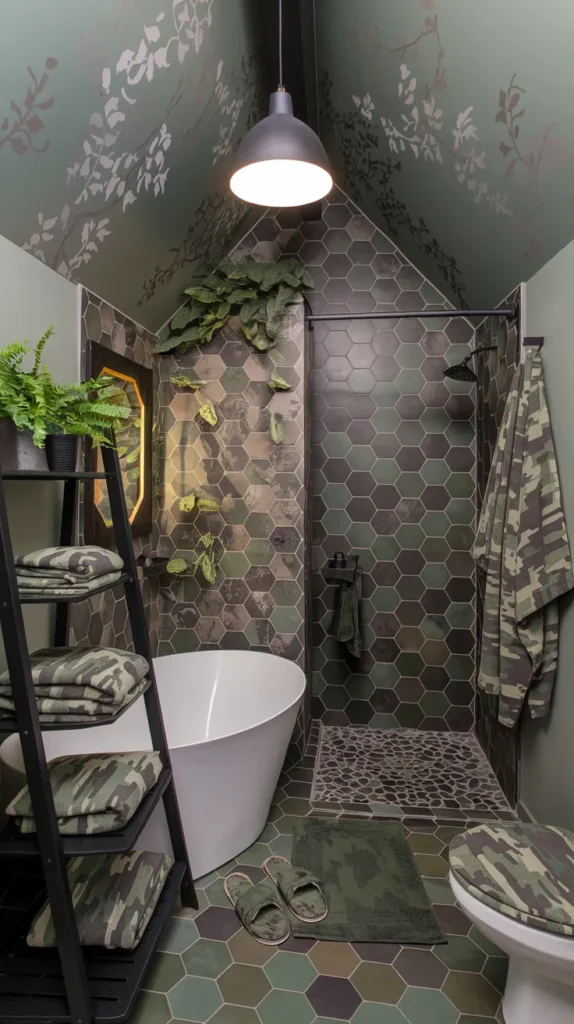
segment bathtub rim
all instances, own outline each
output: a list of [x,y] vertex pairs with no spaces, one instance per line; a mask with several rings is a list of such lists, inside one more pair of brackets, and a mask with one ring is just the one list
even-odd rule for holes
[[[198,655],[231,654],[235,657],[254,656],[267,658],[286,663],[299,674],[301,683],[300,689],[296,697],[274,713],[243,728],[227,732],[219,736],[206,739],[191,740],[184,743],[177,743],[170,741],[166,720],[168,715],[164,714],[164,726],[168,735],[168,743],[170,750],[179,750],[191,748],[195,748],[209,744],[221,742],[243,735],[272,722],[303,701],[307,686],[307,681],[304,671],[296,662],[283,658],[270,652],[258,651],[245,651],[239,650],[229,651],[218,650],[214,651],[200,651],[176,653],[152,658],[155,668],[159,662],[174,658],[191,658]],[[162,683],[157,674],[158,692],[162,687]]]
[[[175,743],[170,740],[166,719],[167,715],[163,715],[168,744],[170,751],[179,751],[227,741],[246,734],[271,723],[297,705],[301,705],[307,688],[307,681],[303,669],[295,662],[281,657],[270,652],[248,651],[200,651],[176,653],[152,658],[155,667],[158,662],[173,658],[188,658],[201,654],[231,653],[235,656],[256,655],[288,663],[299,675],[301,686],[297,696],[276,712],[261,720],[251,723],[247,727],[215,737],[206,739],[190,740],[184,743]],[[25,774],[23,758],[19,734],[15,732],[7,735],[0,741],[0,772],[2,764],[11,770]],[[60,730],[50,730],[46,732],[46,739],[52,735],[79,734],[90,726],[84,728]],[[97,726],[98,730],[106,730],[117,724],[111,721],[109,724]],[[51,757],[47,752],[47,762],[64,755],[54,753]],[[158,694],[162,688],[162,682],[158,679]],[[142,694],[134,703],[145,698]]]

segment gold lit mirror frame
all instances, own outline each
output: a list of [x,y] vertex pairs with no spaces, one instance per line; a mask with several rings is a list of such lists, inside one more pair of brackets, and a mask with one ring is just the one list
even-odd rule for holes
[[[124,387],[130,404],[134,411],[134,416],[116,438],[132,536],[138,536],[152,532],[152,489],[151,468],[153,378],[152,370],[95,342],[90,342],[88,376],[96,377],[107,374],[115,379],[119,387]],[[106,484],[102,481],[92,481],[86,489],[85,520],[85,542],[106,546],[111,542],[113,534],[110,517],[106,515],[107,497]],[[99,449],[91,447],[87,455],[87,469],[98,471],[102,470],[102,457]]]

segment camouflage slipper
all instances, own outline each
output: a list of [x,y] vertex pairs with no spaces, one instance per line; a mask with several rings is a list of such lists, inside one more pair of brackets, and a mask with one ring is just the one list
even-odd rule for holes
[[283,908],[276,895],[269,885],[262,883],[255,885],[247,875],[238,872],[228,875],[224,880],[224,889],[245,929],[259,942],[266,945],[280,945],[291,936],[291,926]]
[[279,856],[273,856],[264,861],[263,868],[277,886],[290,911],[301,921],[308,923],[316,923],[325,919],[328,914],[328,903],[319,880],[304,868],[293,867],[286,858]]

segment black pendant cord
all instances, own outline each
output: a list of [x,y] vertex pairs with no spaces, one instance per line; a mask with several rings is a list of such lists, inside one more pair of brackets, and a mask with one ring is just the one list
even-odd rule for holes
[[283,91],[283,29],[282,6],[282,0],[278,0],[279,33],[279,90]]

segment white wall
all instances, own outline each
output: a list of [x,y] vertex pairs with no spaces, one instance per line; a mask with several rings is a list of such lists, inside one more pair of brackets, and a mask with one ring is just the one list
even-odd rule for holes
[[[574,288],[574,242],[572,242],[538,272],[526,285],[526,312],[525,335],[544,336],[543,359],[549,406],[560,475],[564,507],[571,546],[574,554],[574,326],[572,312],[572,295]],[[523,731],[520,798],[537,821],[574,829],[574,593],[564,600],[562,607],[559,662],[552,707],[549,717],[538,721],[526,720]]]
[[[2,313],[2,327],[0,347],[17,340],[28,340],[33,346],[51,324],[55,332],[45,348],[45,361],[48,368],[59,381],[80,380],[79,305],[79,288],[0,235],[0,306]],[[5,486],[13,546],[16,553],[58,543],[61,485],[52,483],[8,482]],[[53,610],[48,606],[37,605],[24,607],[27,636],[32,649],[51,642],[51,625]]]

